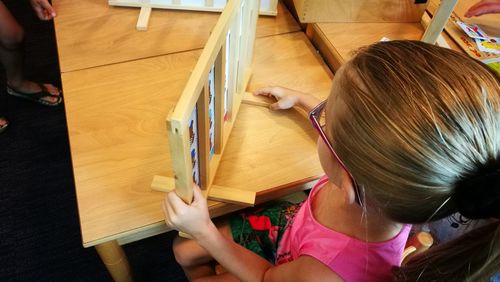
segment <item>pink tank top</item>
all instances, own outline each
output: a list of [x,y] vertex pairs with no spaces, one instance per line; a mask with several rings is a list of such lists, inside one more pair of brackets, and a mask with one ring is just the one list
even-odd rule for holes
[[391,267],[400,265],[401,256],[412,225],[405,225],[395,237],[386,241],[373,243],[361,241],[330,229],[322,225],[314,219],[311,206],[312,200],[320,189],[328,180],[326,176],[321,178],[313,188],[309,197],[305,200],[295,216],[291,220],[279,244],[277,255],[276,264],[284,263],[305,255],[313,257],[326,265],[345,281],[392,281]]

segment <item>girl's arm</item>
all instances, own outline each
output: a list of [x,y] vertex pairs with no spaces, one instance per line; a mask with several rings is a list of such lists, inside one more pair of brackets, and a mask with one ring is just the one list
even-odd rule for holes
[[220,263],[223,267],[242,281],[308,281],[314,280],[335,281],[340,281],[337,275],[320,262],[311,257],[301,257],[295,261],[278,266],[274,266],[266,260],[223,236],[218,230],[212,222],[209,217],[206,200],[197,186],[194,186],[194,199],[190,206],[186,204],[173,192],[168,193],[163,203],[163,208],[167,225],[183,232],[190,234],[201,246],[207,250],[214,259]]
[[254,95],[261,96],[266,96],[271,98],[275,98],[277,102],[270,105],[270,109],[275,110],[282,110],[291,108],[295,106],[303,110],[308,113],[317,105],[321,102],[321,100],[311,95],[298,91],[282,87],[267,87],[258,90],[254,92]]
[[342,279],[321,262],[312,257],[306,256],[301,256],[296,260],[276,266],[274,266],[264,259],[256,254],[221,235],[219,231],[214,227],[213,231],[207,232],[207,237],[197,239],[197,242],[203,246],[214,258],[218,262],[228,271],[235,276],[241,281],[305,281],[330,281],[328,282],[342,281]]

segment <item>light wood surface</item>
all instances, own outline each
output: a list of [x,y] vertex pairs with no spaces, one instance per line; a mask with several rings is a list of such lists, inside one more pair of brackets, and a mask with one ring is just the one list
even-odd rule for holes
[[426,4],[415,4],[415,0],[351,0],[347,1],[343,0],[293,0],[294,6],[300,22],[305,23],[330,22],[342,22],[346,23],[351,22],[419,22],[422,15],[426,8]]
[[[346,61],[350,59],[359,48],[379,41],[384,37],[393,40],[421,40],[425,30],[424,26],[420,23],[318,23],[314,24],[308,24],[307,31],[308,36],[318,49],[332,69],[336,70]],[[449,45],[451,49],[460,50],[460,48],[443,32],[439,42]],[[459,2],[456,9],[463,7]]]
[[420,40],[424,31],[420,23],[316,23],[308,26],[308,31],[313,41],[324,54],[331,67],[335,70],[352,56],[354,51],[362,47],[379,41],[384,37],[394,40]]
[[[61,74],[65,91],[65,102],[82,235],[84,246],[90,246],[151,229],[157,230],[163,223],[163,216],[159,205],[165,193],[151,191],[150,186],[154,175],[172,176],[166,131],[164,123],[168,112],[177,100],[200,53],[196,50],[82,70]],[[316,154],[316,136],[308,121],[295,111],[272,113],[267,108],[243,104],[214,181],[215,185],[253,191],[267,199],[280,196],[279,190],[285,190],[309,182],[322,173]],[[267,85],[282,85],[312,93],[322,98],[327,98],[331,82],[331,76],[303,33],[297,32],[282,35],[260,38],[256,41],[253,76],[249,86],[249,91]],[[213,215],[235,210],[237,206],[209,201]]]
[[[157,10],[151,15],[147,32],[139,32],[135,30],[139,11],[135,8],[119,7],[110,7],[106,0],[87,0],[83,1],[65,0],[52,0],[58,15],[55,19],[56,33],[61,72],[65,72],[128,61],[202,48],[206,42],[212,29],[220,15],[216,13],[187,11]],[[301,29],[281,2],[278,6],[278,17],[261,16],[258,22],[257,37],[261,37],[296,31]]]

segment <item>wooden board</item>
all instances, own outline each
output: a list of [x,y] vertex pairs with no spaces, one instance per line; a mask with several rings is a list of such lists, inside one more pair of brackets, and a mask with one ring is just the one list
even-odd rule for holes
[[[228,3],[214,29],[194,69],[178,102],[167,118],[167,128],[175,180],[175,191],[185,202],[190,203],[193,195],[193,184],[197,184],[203,190],[209,190],[211,186],[226,144],[238,113],[242,98],[250,77],[258,9],[258,1],[244,0],[235,0]],[[214,104],[224,106],[210,111],[210,102],[214,98]],[[215,79],[215,69],[222,70],[216,73],[222,77]],[[211,136],[211,129],[214,125],[214,130],[215,136]],[[215,131],[215,127],[223,130]],[[215,144],[219,146],[216,151]]]
[[[425,10],[427,1],[403,0],[351,0],[347,1],[343,0],[293,0],[294,8],[300,22],[303,23],[329,22],[419,22]],[[418,2],[424,2],[419,5]]]

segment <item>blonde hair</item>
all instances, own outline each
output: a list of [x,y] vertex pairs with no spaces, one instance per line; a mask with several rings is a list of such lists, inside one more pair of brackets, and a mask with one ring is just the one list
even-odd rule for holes
[[[500,207],[500,84],[498,75],[479,62],[457,52],[417,41],[390,41],[375,44],[360,50],[344,67],[342,76],[337,80],[339,90],[331,93],[337,97],[328,100],[327,113],[331,127],[326,130],[337,153],[364,191],[366,197],[388,217],[398,222],[411,223],[421,223],[442,218],[465,208],[461,207],[468,204],[468,211],[478,218],[498,216]],[[480,201],[493,197],[494,203],[469,206],[463,192],[467,195],[477,194]],[[477,187],[467,182],[469,178],[475,178],[480,173],[489,175],[486,187]],[[496,247],[487,257],[494,260],[482,262],[498,266],[500,249]],[[344,106],[338,114],[333,113],[330,104],[334,101],[341,101]],[[496,223],[496,236],[489,232],[490,240],[496,240],[498,247],[498,223]],[[467,269],[468,275],[459,277],[474,277],[476,270],[471,268]],[[406,271],[406,278],[417,278]],[[457,259],[467,261],[463,256]]]

